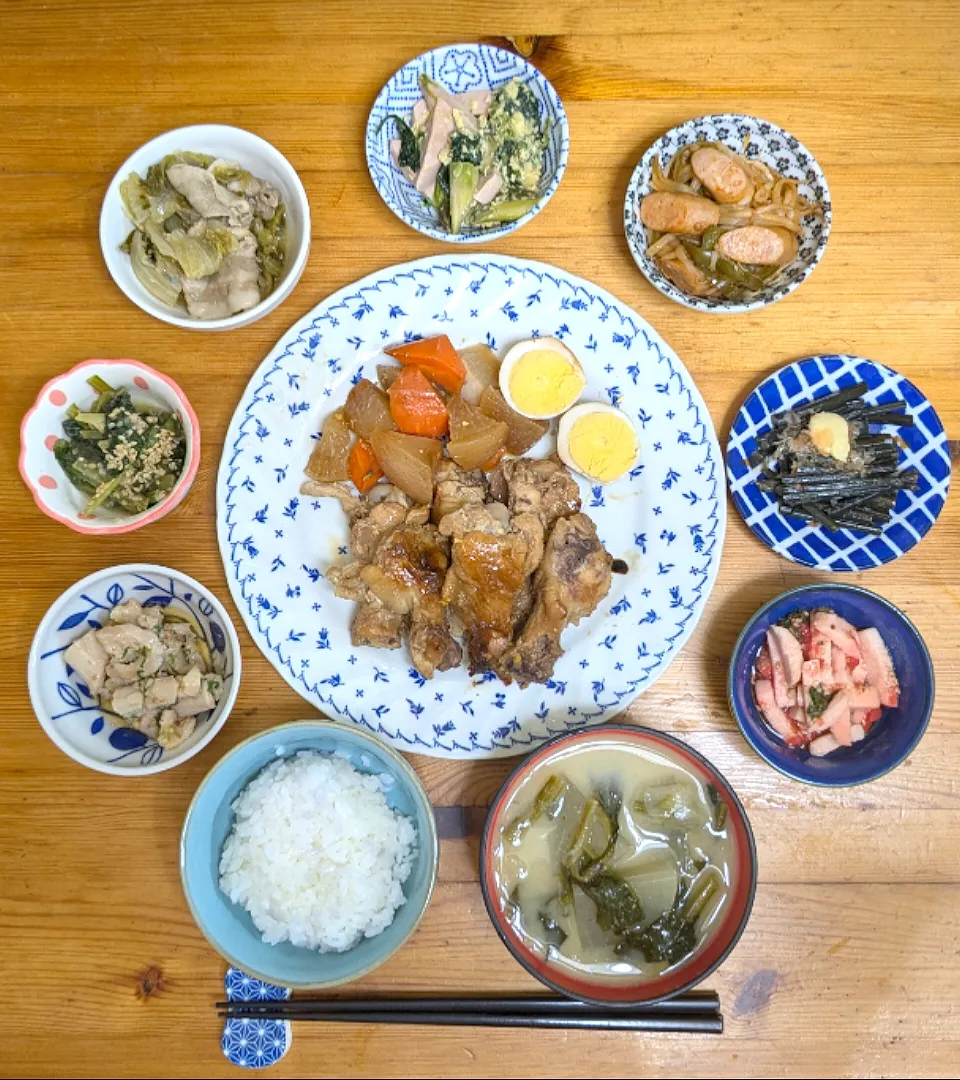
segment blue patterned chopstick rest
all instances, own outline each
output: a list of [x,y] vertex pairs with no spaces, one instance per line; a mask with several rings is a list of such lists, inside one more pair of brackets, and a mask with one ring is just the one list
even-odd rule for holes
[[[249,1068],[264,1068],[277,1062],[287,1053],[292,1042],[292,1031],[289,1021],[232,1018],[225,1021],[221,1044],[224,1055],[232,1064]],[[229,967],[224,979],[227,1001],[262,1001],[285,1000],[291,997],[291,989],[262,981],[235,967]]]

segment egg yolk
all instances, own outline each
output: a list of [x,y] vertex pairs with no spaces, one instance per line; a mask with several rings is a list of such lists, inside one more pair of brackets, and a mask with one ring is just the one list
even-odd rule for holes
[[554,351],[543,349],[532,349],[517,359],[509,376],[509,387],[514,406],[521,413],[536,416],[554,416],[564,411],[577,399],[585,384],[585,378],[568,359]]
[[574,423],[569,433],[569,454],[583,473],[605,484],[618,478],[634,465],[638,450],[636,434],[629,422],[608,412],[596,412],[584,415]]

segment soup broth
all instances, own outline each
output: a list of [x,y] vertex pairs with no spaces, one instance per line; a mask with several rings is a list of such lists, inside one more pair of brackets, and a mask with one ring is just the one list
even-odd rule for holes
[[495,853],[495,878],[502,910],[528,947],[545,960],[593,977],[656,977],[697,953],[725,913],[733,874],[734,847],[728,828],[727,804],[719,790],[693,773],[679,756],[627,742],[572,748],[540,763],[521,784],[506,811]]

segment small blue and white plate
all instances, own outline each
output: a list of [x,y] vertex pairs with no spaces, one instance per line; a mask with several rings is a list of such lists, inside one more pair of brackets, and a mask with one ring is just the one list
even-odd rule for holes
[[[173,569],[151,564],[129,564],[103,569],[71,585],[49,608],[35,633],[28,661],[28,683],[31,702],[39,722],[54,743],[77,762],[97,771],[120,776],[140,776],[164,771],[194,756],[213,739],[225,722],[236,699],[241,671],[241,654],[236,632],[225,609],[211,592],[194,579]],[[194,733],[175,748],[166,749],[136,729],[123,725],[121,718],[104,708],[62,656],[72,641],[103,625],[112,607],[128,599],[137,599],[144,607],[157,606],[183,611],[201,629],[215,668],[224,678],[225,691],[215,709],[198,717]]]
[[[826,178],[812,153],[794,137],[774,123],[742,114],[712,114],[691,119],[669,130],[649,147],[634,170],[627,188],[624,207],[624,229],[629,248],[640,270],[653,286],[670,299],[695,310],[713,313],[741,313],[762,308],[781,299],[800,286],[813,271],[825,251],[832,219],[832,208]],[[720,142],[748,158],[759,160],[782,175],[798,181],[800,194],[820,204],[823,214],[805,216],[798,246],[798,256],[781,277],[749,300],[731,300],[721,297],[694,297],[682,291],[661,272],[654,259],[647,255],[647,233],[639,214],[640,199],[652,191],[652,170],[654,159],[659,158],[664,172],[674,156],[682,147],[697,141]]]
[[[419,56],[402,67],[384,86],[371,109],[366,128],[366,155],[372,182],[390,209],[409,226],[437,240],[457,244],[481,243],[500,238],[520,228],[542,210],[558,187],[566,167],[569,148],[569,126],[559,96],[541,72],[521,57],[507,50],[484,44],[458,44],[435,49]],[[394,136],[393,125],[382,123],[388,115],[395,114],[408,120],[415,102],[422,96],[418,80],[423,73],[455,94],[480,87],[496,89],[515,78],[522,80],[534,94],[541,106],[541,120],[549,126],[543,173],[535,206],[516,221],[486,228],[468,228],[460,234],[449,233],[440,223],[435,211],[396,166],[390,154],[389,143]]]
[[[914,547],[933,525],[946,499],[951,473],[950,453],[944,428],[931,403],[912,382],[885,365],[856,356],[828,354],[805,358],[783,367],[759,384],[744,402],[733,423],[727,443],[727,476],[733,501],[750,530],[777,553],[794,562],[820,570],[863,571],[890,562]],[[902,444],[900,469],[915,468],[920,477],[916,491],[901,490],[890,520],[879,537],[848,529],[830,532],[781,513],[773,494],[757,487],[758,468],[751,468],[746,459],[756,451],[757,437],[770,429],[772,416],[862,380],[869,386],[864,398],[870,405],[904,399],[915,426],[896,429]]]

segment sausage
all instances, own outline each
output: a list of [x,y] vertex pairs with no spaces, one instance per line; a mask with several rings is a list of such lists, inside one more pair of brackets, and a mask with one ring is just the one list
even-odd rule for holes
[[716,242],[716,251],[723,257],[745,264],[769,266],[779,265],[787,249],[783,238],[777,230],[761,226],[744,226],[722,234]]
[[641,199],[640,216],[644,225],[658,232],[700,235],[719,221],[719,206],[707,198],[686,193],[654,192]]
[[712,147],[704,147],[695,151],[689,160],[695,175],[717,201],[722,204],[736,203],[753,196],[754,185],[743,168],[734,160],[719,150]]
[[798,236],[787,228],[771,227],[771,231],[775,232],[784,241],[784,253],[778,263],[779,266],[784,266],[790,263],[797,257],[798,251]]

